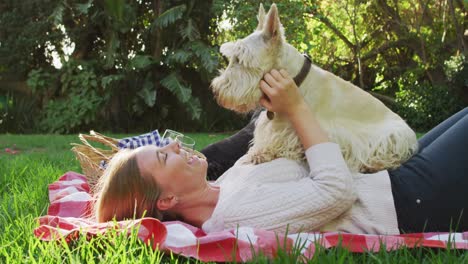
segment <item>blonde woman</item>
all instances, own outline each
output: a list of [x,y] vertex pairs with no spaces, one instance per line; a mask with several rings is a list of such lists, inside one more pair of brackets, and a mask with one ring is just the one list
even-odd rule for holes
[[286,71],[273,70],[264,76],[259,86],[265,94],[260,103],[267,109],[288,118],[295,129],[306,152],[307,163],[300,163],[282,158],[258,165],[236,163],[214,182],[207,180],[208,162],[188,154],[175,143],[163,147],[147,146],[122,152],[115,156],[106,170],[96,190],[95,214],[99,222],[152,216],[162,220],[175,218],[201,228],[208,233],[238,226],[245,226],[292,233],[303,231],[341,231],[354,233],[395,234],[403,232],[457,231],[468,230],[468,218],[464,210],[468,209],[468,136],[468,108],[451,117],[425,135],[420,141],[420,151],[395,171],[382,171],[371,174],[352,174],[346,166],[338,145],[329,141],[326,133],[305,105],[297,87]]

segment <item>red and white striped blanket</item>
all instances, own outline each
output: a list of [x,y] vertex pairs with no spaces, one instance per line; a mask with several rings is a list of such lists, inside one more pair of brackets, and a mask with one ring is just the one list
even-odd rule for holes
[[145,242],[153,240],[153,247],[205,261],[247,261],[259,252],[273,259],[278,249],[291,249],[296,245],[301,245],[301,253],[307,258],[312,258],[317,244],[327,249],[339,245],[353,252],[380,251],[382,246],[388,251],[397,249],[401,247],[418,247],[445,248],[449,246],[459,249],[468,249],[468,232],[460,233],[419,233],[388,236],[329,232],[325,233],[313,232],[309,233],[291,234],[284,236],[278,235],[271,231],[261,230],[248,227],[242,227],[232,230],[206,234],[200,229],[181,222],[161,222],[153,218],[145,218],[132,221],[123,221],[115,223],[96,223],[90,218],[85,217],[89,212],[91,199],[90,190],[85,176],[74,172],[67,172],[55,182],[49,185],[49,194],[50,204],[47,215],[39,218],[39,225],[34,231],[35,236],[45,241],[57,240],[63,238],[67,241],[71,241],[81,235],[89,237],[104,233],[111,228],[115,230],[116,225],[118,230],[129,233],[133,227],[138,227],[138,237]]

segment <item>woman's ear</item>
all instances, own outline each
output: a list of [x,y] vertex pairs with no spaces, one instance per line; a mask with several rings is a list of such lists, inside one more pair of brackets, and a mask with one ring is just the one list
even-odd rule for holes
[[171,195],[166,196],[166,197],[158,199],[156,203],[157,208],[162,211],[168,210],[174,207],[178,202],[177,196]]

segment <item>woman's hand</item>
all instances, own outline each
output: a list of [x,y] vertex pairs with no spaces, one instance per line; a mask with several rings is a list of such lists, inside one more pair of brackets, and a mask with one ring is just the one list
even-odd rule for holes
[[260,99],[260,104],[270,111],[285,114],[291,123],[300,139],[300,140],[305,150],[312,146],[324,142],[328,142],[328,135],[321,127],[315,116],[306,104],[297,86],[294,81],[285,70],[273,70],[269,73],[265,74],[264,79],[260,81],[260,87],[264,94],[264,97]]
[[274,69],[264,75],[264,79],[260,81],[260,87],[264,94],[264,95],[260,100],[260,104],[268,110],[272,112],[283,113],[290,117],[300,111],[300,109],[304,107],[305,103],[299,89],[292,78],[289,75],[287,71],[283,69],[279,70]]

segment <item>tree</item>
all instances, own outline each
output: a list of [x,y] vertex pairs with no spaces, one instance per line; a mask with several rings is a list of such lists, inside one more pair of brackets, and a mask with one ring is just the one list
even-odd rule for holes
[[[218,68],[225,66],[226,60],[218,55],[218,47],[225,42],[244,37],[254,31],[259,1],[221,0],[202,1],[188,0],[142,0],[136,1],[114,0],[55,0],[21,1],[5,0],[0,5],[0,92],[17,95],[22,94],[38,103],[23,105],[37,106],[43,131],[72,132],[91,128],[120,131],[131,131],[158,128],[221,130],[238,128],[244,119],[217,106],[213,100],[209,85]],[[467,21],[466,4],[460,0],[375,0],[371,1],[353,0],[305,0],[299,1],[281,0],[276,1],[286,33],[287,40],[301,51],[308,53],[316,64],[354,83],[383,101],[418,128],[424,129],[468,103],[466,44],[465,30]],[[62,67],[58,69],[51,66],[55,56],[61,59]],[[73,52],[67,53],[65,47],[74,46]],[[267,9],[273,1],[265,1]],[[439,113],[436,119],[430,113]]]
[[[35,96],[39,95],[42,109],[42,126],[47,132],[69,132],[91,126],[97,126],[106,129],[117,127],[134,130],[139,123],[143,127],[175,127],[188,124],[196,126],[197,122],[209,123],[213,115],[203,115],[202,99],[205,110],[216,105],[209,95],[209,82],[218,66],[218,55],[210,40],[211,14],[211,2],[154,0],[150,1],[131,1],[117,0],[95,1],[71,1],[37,2],[31,1],[17,2],[11,1],[1,8],[6,11],[2,16],[2,21],[12,21],[0,29],[1,36],[11,36],[0,49],[6,60],[1,63],[9,68],[1,74],[6,77],[8,72],[18,72],[13,61],[26,61],[18,78],[25,93],[35,92]],[[61,59],[63,67],[59,69],[51,68],[52,52],[46,49],[55,51]],[[33,43],[23,49],[13,35],[18,32]],[[33,34],[20,24],[21,17],[32,17],[30,27],[34,29]],[[68,43],[74,45],[73,53],[68,57],[62,48]],[[40,48],[35,58],[27,53],[37,48],[37,44]],[[36,4],[40,7],[40,15],[34,15]],[[7,52],[16,46],[17,50],[11,54]],[[108,119],[112,122],[101,122]],[[53,34],[54,38],[46,37]]]

